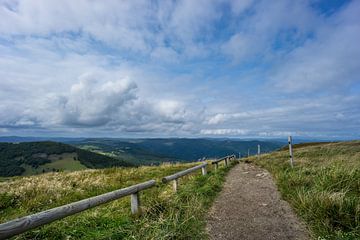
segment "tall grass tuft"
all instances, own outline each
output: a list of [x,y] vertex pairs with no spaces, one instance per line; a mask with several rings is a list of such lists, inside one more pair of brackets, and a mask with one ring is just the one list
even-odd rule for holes
[[313,237],[317,239],[360,239],[360,141],[351,141],[353,142],[333,143],[328,143],[303,146],[294,150],[295,167],[291,169],[289,164],[288,151],[286,150],[264,155],[259,158],[251,158],[251,161],[269,170],[272,174],[284,199],[288,201],[299,215],[304,219],[313,233]]

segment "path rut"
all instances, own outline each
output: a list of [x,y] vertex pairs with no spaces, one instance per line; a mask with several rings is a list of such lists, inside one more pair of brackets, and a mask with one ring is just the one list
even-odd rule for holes
[[230,170],[222,191],[215,201],[208,216],[207,223],[207,230],[211,239],[215,239],[219,240],[226,239],[274,239],[278,240],[287,239],[295,239],[300,240],[311,239],[305,226],[297,217],[287,202],[281,199],[280,195],[269,173],[265,170],[251,164],[241,163]]

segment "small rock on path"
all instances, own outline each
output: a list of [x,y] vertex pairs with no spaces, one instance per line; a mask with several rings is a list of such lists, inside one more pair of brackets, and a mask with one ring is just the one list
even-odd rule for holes
[[305,240],[310,238],[309,234],[304,224],[300,222],[287,202],[281,199],[280,195],[269,173],[265,170],[251,164],[240,163],[231,170],[228,175],[222,191],[215,201],[208,216],[207,223],[207,230],[211,239],[221,240],[224,239],[272,239],[276,240],[289,239]]

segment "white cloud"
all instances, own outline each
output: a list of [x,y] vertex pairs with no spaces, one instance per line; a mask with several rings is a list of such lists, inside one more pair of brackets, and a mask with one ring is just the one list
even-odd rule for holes
[[214,0],[210,1],[193,1],[189,0],[169,2],[153,2],[144,0],[136,1],[118,1],[112,0],[104,2],[97,2],[86,0],[73,1],[69,0],[61,1],[46,1],[42,0],[35,2],[29,0],[4,1],[0,3],[0,35],[7,36],[34,36],[41,37],[62,36],[69,33],[73,36],[90,37],[105,44],[125,51],[130,50],[141,56],[174,56],[174,49],[186,55],[201,55],[208,49],[197,43],[197,39],[205,37],[212,28],[210,22],[217,20],[221,17],[221,12],[216,10],[221,1]]
[[160,100],[156,105],[157,108],[160,114],[161,114],[168,117],[173,117],[180,116],[180,117],[184,115],[185,111],[184,107],[177,101],[171,100]]
[[178,63],[179,61],[178,62],[179,57],[177,52],[170,48],[163,47],[159,47],[155,49],[154,49],[151,54],[151,58],[152,58],[156,61],[161,62]]
[[[151,6],[150,2],[146,1],[140,1],[120,2],[116,1],[98,2],[91,2],[86,0],[72,1],[39,1],[35,2],[27,0],[22,1],[16,1],[0,6],[0,33],[14,35],[31,35],[48,36],[52,34],[60,34],[64,32],[81,32],[85,34],[89,34],[98,40],[110,43],[112,45],[139,51],[144,51],[148,50],[148,45],[146,41],[150,34],[146,27],[150,12]],[[143,11],[148,8],[150,11]]]
[[359,125],[359,84],[360,54],[357,41],[360,37],[359,1],[352,1],[331,15],[323,15],[313,9],[309,1],[296,1],[282,0],[271,2],[264,0],[229,1],[225,0],[197,1],[115,1],[97,2],[85,0],[73,1],[4,1],[0,2],[0,129],[9,129],[45,131],[60,133],[65,131],[80,135],[85,132],[98,134],[111,132],[119,136],[125,133],[190,136],[205,135],[240,135],[281,136],[288,133],[307,134],[322,132],[330,134],[352,134]]
[[8,133],[9,132],[8,129],[4,128],[0,128],[0,133]]
[[230,1],[231,9],[234,14],[240,14],[247,10],[254,2],[254,0],[232,0],[234,1]]
[[233,111],[226,109],[227,112],[209,115],[204,123],[211,129],[244,129],[248,130],[247,135],[254,136],[275,137],[279,136],[293,135],[300,135],[309,137],[313,133],[314,137],[320,135],[324,136],[329,135],[335,136],[343,134],[340,132],[351,132],[351,129],[355,130],[359,123],[360,114],[357,107],[360,103],[360,98],[353,96],[349,98],[343,98],[342,95],[334,95],[326,97],[317,98],[315,103],[312,99],[295,98],[290,100],[284,100],[276,104],[282,107],[265,108],[249,111]]
[[253,43],[258,41],[253,36],[239,33],[237,33],[230,38],[229,41],[224,44],[221,48],[223,52],[224,53],[232,57],[235,62],[245,61],[246,59],[250,57],[254,57],[254,54],[257,54],[257,50],[258,51],[263,47],[258,45],[256,48]]
[[59,106],[56,106],[59,110],[61,122],[66,125],[70,125],[99,126],[107,124],[118,116],[120,109],[132,103],[136,99],[135,92],[137,87],[135,83],[127,79],[120,79],[105,81],[100,82],[96,77],[90,74],[80,76],[79,83],[73,85],[70,90],[69,94],[60,96],[58,98]]
[[[300,135],[304,136],[304,133],[297,132],[285,131],[269,131],[267,132],[259,132],[258,135],[262,137],[281,137],[286,138],[288,136],[302,136]],[[313,137],[315,137],[314,135]]]
[[[350,83],[359,82],[360,78],[360,50],[358,46],[358,39],[360,39],[360,18],[358,13],[360,10],[360,6],[359,2],[355,1],[348,6],[340,16],[336,15],[329,20],[329,24],[321,28],[317,35],[314,39],[310,40],[303,46],[298,48],[290,53],[279,65],[271,77],[277,88],[289,92],[297,92],[302,91],[309,92],[317,90],[326,90],[337,91],[340,89],[346,89]],[[356,8],[359,11],[355,12]]]
[[234,135],[238,136],[245,135],[249,133],[249,130],[241,129],[224,128],[222,129],[202,129],[200,132],[200,134],[205,135]]
[[[221,45],[221,52],[230,57],[236,63],[253,61],[254,59],[273,60],[274,54],[274,45],[279,44],[278,41],[282,41],[282,47],[279,51],[284,51],[284,48],[292,49],[297,47],[320,24],[321,20],[310,7],[307,1],[299,1],[295,2],[283,0],[272,2],[265,1],[253,3],[245,1],[244,6],[245,10],[250,5],[252,5],[251,14],[243,16],[243,20],[235,28],[234,34],[230,36],[228,40]],[[236,11],[237,5],[233,4],[234,11]],[[243,11],[241,4],[238,11]]]
[[[179,100],[168,99],[154,100],[145,98],[138,93],[138,85],[127,77],[113,80],[108,78],[114,74],[107,74],[84,74],[79,77],[79,82],[72,85],[68,94],[54,93],[48,95],[48,100],[41,99],[48,103],[42,106],[42,110],[37,112],[47,112],[54,117],[51,122],[56,125],[64,127],[91,128],[98,128],[106,131],[111,130],[121,132],[161,132],[164,134],[171,132],[184,131],[191,125],[189,122],[195,123],[194,113]],[[49,117],[40,114],[39,118],[45,123],[49,122]]]

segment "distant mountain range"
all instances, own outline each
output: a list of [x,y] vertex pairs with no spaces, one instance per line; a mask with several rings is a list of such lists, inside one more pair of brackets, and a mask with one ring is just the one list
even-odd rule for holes
[[46,141],[61,142],[65,143],[69,141],[72,141],[83,140],[87,138],[75,138],[57,137],[30,137],[12,136],[0,136],[0,142],[10,142],[14,143],[25,142],[39,142]]
[[51,138],[52,141],[46,138],[18,137],[0,137],[0,158],[0,176],[29,175],[51,171],[72,170],[77,170],[87,168],[101,168],[115,166],[126,166],[159,164],[165,162],[191,162],[200,160],[204,158],[216,158],[231,154],[247,156],[248,152],[252,155],[257,153],[257,146],[261,145],[261,152],[270,152],[280,148],[287,142],[271,141],[248,140],[226,139],[198,139],[176,138],[140,139],[84,138]]
[[278,149],[284,145],[284,143],[273,141],[244,140],[222,139],[189,139],[185,138],[143,139],[86,139],[68,142],[73,145],[84,149],[111,154],[120,158],[127,159],[131,158],[138,164],[144,164],[157,163],[167,161],[196,161],[203,158],[214,158],[224,156],[230,154],[242,155],[243,156],[247,155],[249,150],[251,155],[257,153],[257,146],[260,145],[262,152],[269,152]]
[[[125,142],[139,140],[135,138],[107,138],[101,137],[97,138],[77,137],[34,137],[28,136],[30,137],[14,136],[0,136],[0,142],[31,142],[50,141],[67,143],[87,140],[92,139],[110,140],[114,140],[125,141]],[[282,138],[141,138],[142,140],[161,139],[193,139],[214,140],[218,140],[222,141],[226,140],[235,141],[257,141],[274,142],[287,143],[287,136]],[[293,142],[296,144],[300,143],[313,142],[323,142],[344,141],[355,140],[357,139],[349,138],[311,138],[297,137],[293,137]]]

